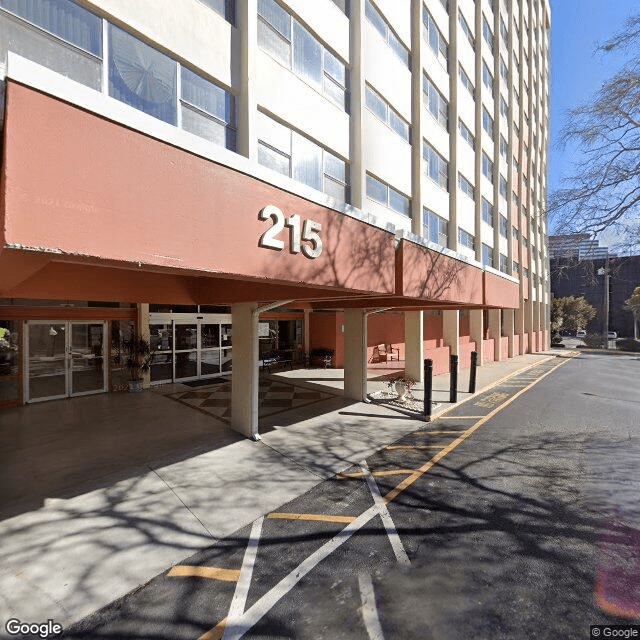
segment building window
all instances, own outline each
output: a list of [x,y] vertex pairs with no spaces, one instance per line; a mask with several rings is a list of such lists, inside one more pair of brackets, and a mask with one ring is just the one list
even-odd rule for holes
[[520,274],[520,266],[518,262],[514,261],[512,263],[512,272],[515,274]]
[[481,204],[481,216],[483,221],[490,226],[493,227],[494,222],[493,219],[493,206],[488,200],[483,197]]
[[513,226],[512,227],[512,239],[517,240],[518,240],[519,236],[519,233],[517,227]]
[[508,118],[508,106],[506,101],[502,95],[500,95],[500,113],[502,117]]
[[502,16],[500,18],[500,32],[502,37],[505,44],[507,44],[508,40],[508,34],[506,26]]
[[461,12],[459,10],[459,23],[463,33],[466,37],[467,41],[468,41],[472,48],[475,48],[475,41],[474,36],[466,20]]
[[459,173],[458,176],[458,182],[460,190],[470,198],[473,200],[475,198],[474,187],[463,175]]
[[493,97],[494,91],[494,79],[492,74],[488,66],[483,59],[482,72],[482,79],[485,86],[490,92]]
[[208,140],[234,151],[236,150],[236,124],[235,101],[234,96],[223,89],[199,76],[182,65],[181,70],[181,89],[180,104],[182,120],[182,128]]
[[490,50],[493,54],[494,48],[494,36],[489,24],[484,15],[483,16],[482,27],[483,37],[485,41],[489,47]]
[[236,22],[235,17],[236,9],[235,0],[199,0],[204,4],[226,19],[230,24],[235,25]]
[[494,123],[493,119],[484,105],[483,104],[482,118],[483,128],[488,135],[493,139],[494,129]]
[[500,253],[499,256],[499,270],[504,273],[507,273],[508,267],[507,268],[508,260],[508,259],[506,255]]
[[462,67],[463,66],[459,65],[459,74],[460,80],[462,84],[466,89],[469,93],[474,100],[475,98],[475,90],[474,86],[469,77]]
[[516,191],[512,191],[512,203],[517,207],[519,207],[520,203],[520,200],[518,196],[515,192]]
[[513,167],[514,173],[519,174],[520,170],[520,167],[518,162],[515,156],[512,157],[513,163]]
[[387,184],[381,181],[369,174],[366,175],[366,193],[368,197],[377,202],[392,209],[397,212],[410,217],[410,199]]
[[508,147],[507,142],[504,136],[500,135],[500,154],[506,161],[507,159]]
[[500,214],[499,217],[499,232],[502,237],[507,238],[508,232],[508,221],[506,217]]
[[431,115],[436,119],[443,128],[448,131],[449,126],[448,121],[449,105],[447,101],[441,93],[436,88],[427,76],[423,74],[423,88],[426,106]]
[[425,141],[423,141],[423,157],[426,162],[425,173],[428,177],[435,181],[440,187],[448,191],[449,189],[449,177],[448,179],[449,167],[448,162],[430,145]]
[[272,57],[291,70],[300,78],[346,111],[348,110],[347,78],[345,65],[278,4],[273,0],[258,0],[258,45]]
[[345,15],[349,16],[350,14],[350,4],[349,0],[332,0],[332,1]]
[[501,55],[499,60],[500,68],[500,73],[501,77],[505,83],[508,83],[508,68],[502,56]]
[[389,126],[396,133],[406,141],[410,142],[410,126],[408,122],[394,110],[388,102],[370,86],[366,84],[365,89],[365,100],[367,108],[380,120]]
[[473,149],[475,149],[475,140],[473,135],[469,129],[463,122],[462,120],[459,120],[459,131],[460,135],[469,145]]
[[502,197],[506,200],[507,198],[507,180],[503,177],[505,176],[500,175],[499,180],[499,192]]
[[482,173],[493,185],[493,163],[488,156],[483,150],[482,155]]
[[439,245],[446,247],[448,246],[448,221],[426,208],[423,208],[423,223],[429,240]]
[[423,36],[434,54],[443,66],[447,69],[448,63],[448,44],[441,33],[432,17],[423,4]]
[[474,236],[461,228],[458,228],[458,243],[462,246],[475,251],[475,240]]
[[177,121],[176,73],[177,69],[177,62],[114,25],[109,24],[109,95],[120,101],[163,121],[175,125]]
[[348,166],[344,161],[302,135],[258,112],[257,124],[258,134],[258,162],[295,180],[330,195],[340,202],[346,202],[348,198]]
[[493,267],[493,248],[483,243],[482,246],[482,263],[486,266]]
[[372,25],[381,36],[394,53],[398,56],[407,67],[410,68],[410,53],[406,46],[400,41],[384,18],[373,5],[370,0],[366,0],[365,9],[366,16]]
[[529,278],[529,269],[525,267],[525,268],[522,269],[522,273],[524,278]]

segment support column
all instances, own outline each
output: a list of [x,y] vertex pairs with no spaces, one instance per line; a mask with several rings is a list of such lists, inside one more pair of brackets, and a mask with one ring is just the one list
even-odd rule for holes
[[443,334],[445,346],[450,346],[450,355],[459,355],[459,310],[442,310],[443,322]]
[[501,343],[502,331],[501,326],[502,314],[501,309],[489,309],[489,328],[491,336],[494,340],[494,359],[497,363],[502,360],[502,350]]
[[423,370],[424,350],[423,346],[424,326],[424,313],[421,311],[409,311],[404,313],[405,325],[405,369],[406,375],[416,379],[422,385],[424,375]]
[[235,430],[249,438],[255,438],[258,434],[258,383],[259,361],[258,318],[257,303],[244,303],[231,306],[232,316],[233,340],[233,360],[231,406],[231,427]]
[[367,315],[360,309],[346,309],[345,314],[345,357],[344,380],[344,397],[363,402],[366,398],[367,386]]
[[365,164],[363,156],[363,125],[362,116],[364,112],[365,90],[363,63],[364,58],[363,54],[364,48],[363,35],[365,23],[365,0],[350,0],[350,44],[351,56],[350,79],[350,102],[351,106],[350,129],[350,197],[352,206],[364,210],[364,205],[366,194],[366,181]]
[[304,312],[303,335],[303,348],[305,356],[308,358],[310,350],[310,316],[311,312],[309,309],[305,309]]
[[476,351],[478,354],[478,366],[483,366],[483,359],[484,352],[483,339],[484,335],[483,316],[483,309],[472,309],[470,312],[470,334],[471,338],[476,344]]
[[539,352],[542,348],[541,342],[542,338],[540,320],[540,302],[534,301],[532,304],[532,333],[534,334],[535,338],[532,352]]
[[238,15],[240,42],[240,74],[239,79],[240,91],[238,108],[237,149],[238,153],[252,160],[257,161],[257,133],[255,124],[257,116],[256,79],[256,60],[258,47],[257,32],[257,0],[246,0],[238,4]]
[[515,333],[519,336],[519,340],[518,355],[523,355],[525,351],[524,352],[523,338],[525,331],[524,322],[524,318],[525,314],[524,307],[526,302],[521,298],[520,303],[520,307],[515,310]]
[[534,353],[533,344],[533,304],[530,298],[529,300],[524,300],[524,331],[528,336],[528,346],[527,353]]
[[511,309],[507,309],[503,311],[504,321],[503,319],[505,335],[508,337],[508,358],[513,358],[515,354],[514,351],[514,324],[515,326],[514,318],[515,310]]
[[[140,303],[138,306],[138,319],[137,317],[138,334],[144,339],[149,342],[150,340],[150,326],[149,303]],[[150,388],[150,370],[146,370],[142,375],[142,388]]]

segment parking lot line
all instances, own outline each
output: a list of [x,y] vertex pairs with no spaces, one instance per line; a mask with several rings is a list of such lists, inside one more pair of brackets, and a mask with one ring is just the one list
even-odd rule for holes
[[270,519],[300,520],[307,521],[316,521],[336,523],[349,523],[354,521],[356,516],[341,516],[335,515],[313,514],[287,513],[277,512],[271,512],[266,517]]
[[240,571],[213,567],[181,565],[176,565],[167,574],[168,577],[194,577],[218,580],[230,582],[237,582],[240,575]]

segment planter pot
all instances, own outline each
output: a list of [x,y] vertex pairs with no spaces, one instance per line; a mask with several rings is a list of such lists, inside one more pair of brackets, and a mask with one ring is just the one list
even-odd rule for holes
[[394,385],[399,400],[404,400],[407,395],[409,391],[409,387],[405,383],[401,381],[396,381]]
[[142,391],[142,384],[140,380],[133,380],[129,381],[129,392],[134,393],[138,393]]

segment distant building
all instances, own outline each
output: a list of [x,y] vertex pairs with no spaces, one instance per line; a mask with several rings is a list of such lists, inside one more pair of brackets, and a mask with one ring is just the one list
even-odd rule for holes
[[[587,331],[591,333],[602,333],[604,326],[604,275],[598,275],[598,270],[606,267],[607,262],[606,258],[576,261],[575,257],[551,258],[550,270],[551,274],[551,294],[553,298],[572,296],[584,296],[587,302],[598,310],[598,315],[588,324]],[[624,309],[625,300],[631,296],[635,287],[640,286],[640,255],[629,257],[610,257],[608,261],[610,274],[609,291],[609,330],[617,333],[619,337],[633,337],[634,333],[632,312]]]
[[607,247],[600,246],[598,238],[592,238],[587,232],[582,234],[560,235],[553,235],[549,236],[549,255],[551,259],[558,258],[574,258],[579,261],[586,260],[606,259],[608,257],[614,257],[617,255]]

